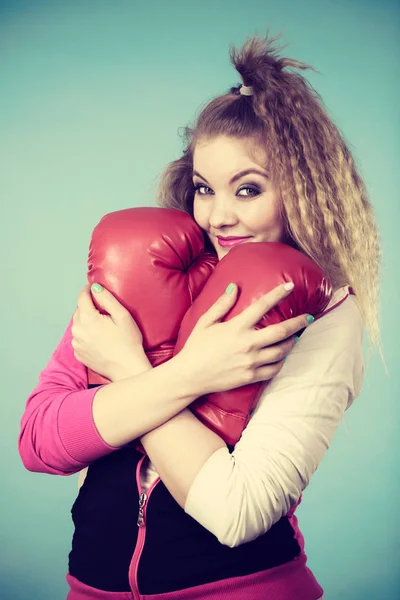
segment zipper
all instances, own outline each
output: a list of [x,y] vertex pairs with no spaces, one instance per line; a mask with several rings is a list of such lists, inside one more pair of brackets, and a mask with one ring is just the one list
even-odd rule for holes
[[144,525],[144,512],[143,508],[145,505],[147,498],[147,497],[146,493],[141,493],[139,499],[139,510],[137,524],[138,527],[143,527]]
[[137,577],[140,558],[145,543],[146,531],[146,514],[148,501],[155,486],[160,481],[159,477],[152,483],[147,493],[143,492],[142,489],[140,479],[140,472],[143,462],[148,455],[144,455],[138,462],[136,472],[136,480],[139,493],[139,501],[137,521],[138,531],[137,541],[130,565],[128,576],[132,594],[134,600],[140,600],[141,596],[139,592]]

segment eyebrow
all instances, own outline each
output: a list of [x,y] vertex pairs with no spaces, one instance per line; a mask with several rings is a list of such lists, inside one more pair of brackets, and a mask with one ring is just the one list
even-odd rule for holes
[[[232,177],[229,183],[230,184],[234,183],[237,180],[241,178],[246,175],[254,173],[262,176],[267,179],[269,179],[267,175],[261,171],[254,168],[250,168],[239,172]],[[202,179],[209,185],[208,181],[196,171],[194,170],[192,174],[192,177],[197,176]]]

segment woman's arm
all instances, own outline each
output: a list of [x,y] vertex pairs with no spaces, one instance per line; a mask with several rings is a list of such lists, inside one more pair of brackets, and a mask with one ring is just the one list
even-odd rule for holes
[[[232,307],[236,299],[237,287],[232,294],[223,294],[199,320],[181,352],[169,361],[135,376],[95,389],[87,389],[87,371],[85,365],[112,378],[113,364],[121,362],[126,366],[132,362],[141,369],[150,367],[143,350],[140,336],[135,340],[124,337],[128,322],[133,328],[134,320],[114,297],[120,318],[105,317],[95,309],[85,286],[80,295],[81,303],[62,340],[39,379],[39,384],[29,396],[21,423],[19,450],[24,464],[28,470],[65,475],[78,472],[95,460],[158,427],[180,412],[195,399],[211,391],[221,391],[272,378],[282,367],[282,359],[293,346],[293,334],[307,325],[306,315],[301,315],[259,331],[254,328],[264,314],[291,292],[281,285],[258,299],[228,323],[220,323],[221,319]],[[121,376],[121,364],[117,376]]]
[[363,373],[362,343],[363,331],[362,320],[354,300],[350,297],[339,306],[325,315],[304,332],[299,344],[293,349],[284,367],[267,386],[247,427],[231,455],[218,435],[211,432],[192,415],[189,410],[185,410],[164,425],[144,436],[141,441],[161,479],[179,504],[194,518],[217,537],[221,543],[233,547],[252,540],[265,532],[296,503],[322,459],[346,410],[360,392]]
[[222,448],[228,449],[223,439],[199,421],[189,409],[185,409],[166,423],[144,435],[140,440],[161,479],[179,505],[184,509],[189,490],[197,475],[203,466],[216,451]]
[[78,472],[92,462],[157,427],[181,411],[201,393],[192,390],[191,378],[183,378],[181,368],[174,359],[152,370],[143,353],[143,363],[134,365],[135,371],[142,373],[102,387],[87,389],[87,368],[75,358],[72,346],[71,320],[61,341],[46,367],[39,376],[39,383],[29,396],[22,419],[18,444],[23,465],[30,471],[62,475],[67,475]]

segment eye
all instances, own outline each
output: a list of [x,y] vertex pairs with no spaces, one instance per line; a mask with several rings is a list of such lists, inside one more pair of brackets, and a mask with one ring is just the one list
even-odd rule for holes
[[261,192],[260,192],[259,188],[246,186],[247,187],[243,187],[237,192],[240,192],[244,190],[249,191],[251,192],[250,196],[256,197],[256,196],[260,195]]
[[[246,192],[251,192],[247,194],[243,197],[255,197],[261,194],[261,192],[259,188],[253,184],[254,185],[248,186],[244,186],[238,190],[237,194],[238,194],[244,190],[246,190]],[[202,195],[207,195],[207,192],[200,192],[200,189],[210,190],[211,188],[202,184],[196,184],[198,185],[194,185],[193,190],[194,194],[198,193],[199,195],[204,196]]]
[[201,184],[198,184],[194,186],[193,190],[195,194],[198,193],[200,194],[198,195],[206,195],[204,194],[199,192],[200,189],[203,188],[210,190],[211,189],[206,186]]

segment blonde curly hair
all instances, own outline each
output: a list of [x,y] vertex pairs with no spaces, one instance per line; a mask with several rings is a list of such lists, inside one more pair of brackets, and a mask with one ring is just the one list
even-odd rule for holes
[[369,353],[373,345],[377,347],[384,364],[379,325],[379,285],[381,252],[379,234],[372,205],[369,200],[365,186],[343,137],[330,118],[320,96],[304,77],[287,68],[316,71],[313,67],[289,58],[280,58],[278,54],[282,48],[273,47],[280,35],[268,39],[268,33],[264,40],[254,35],[247,39],[239,51],[230,45],[230,60],[240,75],[244,85],[253,87],[253,96],[240,95],[240,86],[233,87],[226,93],[213,99],[203,107],[193,126],[184,127],[185,148],[182,156],[168,164],[161,174],[157,192],[157,205],[177,209],[193,215],[194,187],[192,181],[194,147],[199,140],[206,141],[221,135],[238,139],[252,139],[266,150],[267,162],[264,166],[281,198],[281,215],[285,226],[288,243],[314,260],[326,273],[335,288],[350,284],[356,293],[355,298],[369,335]]

